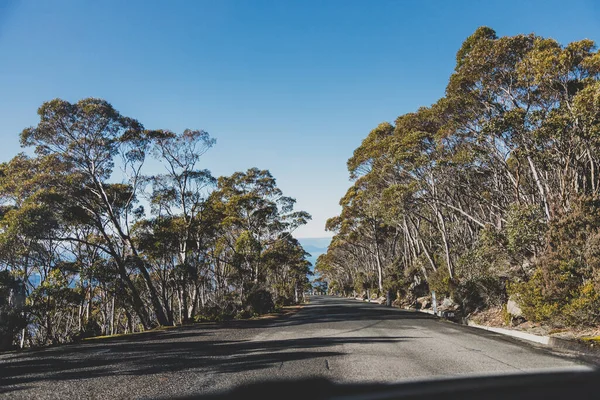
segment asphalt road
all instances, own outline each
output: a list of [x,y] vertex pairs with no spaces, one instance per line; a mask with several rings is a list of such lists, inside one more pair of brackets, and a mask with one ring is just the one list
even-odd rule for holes
[[585,369],[591,368],[572,358],[493,333],[440,321],[428,315],[332,297],[311,297],[310,303],[294,314],[272,319],[237,321],[221,324],[200,324],[163,331],[24,352],[0,354],[0,397],[21,398],[145,398],[168,397],[221,391],[243,383],[269,379],[312,377],[323,377],[342,382],[390,382],[461,375],[478,375]]

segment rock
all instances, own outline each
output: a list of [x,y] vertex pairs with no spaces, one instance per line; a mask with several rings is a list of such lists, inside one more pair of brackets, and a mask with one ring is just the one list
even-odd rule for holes
[[507,303],[507,311],[511,316],[516,317],[522,317],[523,314],[521,309],[517,302],[513,299],[509,299]]
[[453,300],[449,298],[444,298],[442,302],[441,306],[446,307],[450,307],[454,305],[455,304]]
[[455,310],[459,307],[458,306],[451,298],[444,298],[441,303],[438,307],[439,310]]
[[392,303],[393,308],[394,307],[398,307],[404,309],[415,309],[416,307],[416,303],[408,298],[396,298]]
[[417,304],[418,304],[420,309],[424,309],[432,307],[431,306],[431,297],[429,296],[425,296],[417,298]]
[[378,298],[372,301],[376,302],[374,303],[382,304],[386,303],[386,297],[383,296]]

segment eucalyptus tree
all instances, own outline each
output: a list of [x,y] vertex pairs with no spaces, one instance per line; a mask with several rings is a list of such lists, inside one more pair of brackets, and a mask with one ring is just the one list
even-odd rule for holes
[[[599,142],[600,55],[592,41],[586,39],[563,46],[554,40],[531,34],[499,38],[491,28],[481,27],[465,40],[456,57],[456,67],[449,80],[445,96],[432,105],[398,117],[394,124],[382,123],[370,132],[348,161],[349,175],[355,182],[341,202],[343,212],[326,224],[336,234],[328,252],[316,265],[326,279],[360,287],[368,279],[369,263],[378,258],[358,251],[373,246],[389,249],[387,276],[408,286],[407,274],[438,287],[445,286],[444,293],[458,296],[474,286],[480,291],[503,286],[502,282],[532,282],[520,292],[538,307],[569,312],[579,304],[594,304],[597,289],[590,289],[594,262],[575,249],[557,251],[556,232],[569,232],[593,247],[594,223],[575,228],[572,215],[594,209],[599,192],[598,164]],[[561,280],[571,282],[559,302],[553,302],[551,293]],[[584,242],[565,237],[563,241],[577,247]],[[367,229],[368,221],[376,221],[381,230]],[[577,267],[566,257],[574,251]]]
[[[215,179],[208,170],[200,166],[202,155],[216,143],[205,131],[187,130],[179,134],[166,130],[146,130],[138,121],[123,116],[104,100],[91,98],[72,104],[59,98],[45,103],[38,109],[39,123],[21,132],[21,145],[33,148],[35,156],[18,155],[0,166],[0,269],[11,275],[7,282],[22,280],[27,284],[25,306],[20,312],[28,324],[19,336],[21,346],[65,342],[83,336],[129,332],[154,326],[189,322],[196,318],[221,318],[209,311],[216,306],[232,316],[245,305],[244,289],[260,288],[267,299],[274,295],[279,303],[297,302],[308,282],[309,266],[307,254],[291,235],[296,228],[311,219],[307,213],[294,210],[295,200],[283,195],[269,172],[254,169]],[[144,165],[150,155],[164,167],[163,172],[146,176]],[[143,199],[150,207],[148,212],[139,204]],[[259,312],[271,309],[259,305]]]
[[[141,184],[141,169],[145,159],[149,140],[143,127],[138,121],[121,115],[107,101],[92,98],[82,100],[74,104],[58,99],[44,103],[38,110],[40,121],[36,126],[25,129],[21,134],[21,141],[24,146],[32,146],[39,156],[52,157],[65,168],[62,182],[53,187],[62,200],[52,203],[56,207],[60,207],[80,224],[93,227],[103,239],[103,243],[89,242],[111,257],[127,290],[134,309],[144,326],[149,327],[152,323],[152,318],[146,309],[139,291],[130,276],[132,270],[138,271],[144,280],[152,306],[152,310],[159,324],[167,324],[168,322],[154,283],[146,266],[142,261],[131,234],[131,226],[141,215],[141,210],[135,207]],[[112,183],[116,156],[120,156],[119,165],[122,175],[121,183]],[[63,240],[86,240],[84,239],[64,236]]]
[[299,302],[301,296],[307,288],[309,281],[308,277],[311,273],[310,269],[311,263],[306,259],[309,255],[302,247],[298,241],[289,234],[283,233],[280,238],[270,245],[261,255],[261,262],[267,271],[266,276],[267,283],[274,293],[275,302],[283,305],[287,305]]
[[309,214],[303,211],[293,211],[295,199],[284,196],[269,171],[252,168],[245,172],[238,172],[229,177],[219,177],[215,199],[221,203],[224,218],[221,224],[226,233],[222,237],[223,246],[231,255],[230,260],[240,272],[240,277],[242,284],[251,282],[255,284],[264,282],[266,273],[261,257],[266,248],[292,234],[295,229],[304,224],[311,218]]
[[[153,213],[159,225],[164,219],[163,230],[168,226],[177,249],[176,254],[177,264],[174,272],[178,275],[180,313],[182,322],[187,322],[196,307],[199,290],[200,267],[204,266],[203,255],[205,245],[202,233],[206,223],[207,198],[216,181],[207,169],[198,169],[198,164],[202,155],[214,145],[215,141],[204,131],[185,130],[181,135],[165,130],[151,132],[147,135],[151,138],[151,150],[157,159],[164,165],[166,172],[148,178],[152,186],[150,201]],[[190,286],[192,290],[191,298],[188,293]]]

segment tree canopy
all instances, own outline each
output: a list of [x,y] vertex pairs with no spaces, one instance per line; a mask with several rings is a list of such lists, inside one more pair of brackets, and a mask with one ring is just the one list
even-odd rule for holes
[[381,294],[396,294],[409,300],[434,290],[459,302],[465,313],[503,304],[510,295],[519,301],[528,319],[565,325],[594,324],[600,321],[600,274],[596,258],[599,188],[600,56],[593,41],[585,39],[565,45],[534,34],[500,37],[489,27],[481,27],[465,40],[456,57],[456,67],[449,80],[444,97],[432,105],[398,117],[394,123],[382,123],[369,133],[348,161],[348,170],[354,183],[340,202],[342,213],[328,221],[327,228],[336,234],[326,255],[319,259],[316,267],[332,289],[340,293],[362,292],[368,288]]
[[[295,199],[284,196],[269,171],[252,168],[228,177],[214,178],[209,170],[201,167],[202,155],[215,145],[215,140],[202,130],[186,130],[180,134],[165,130],[149,130],[136,120],[122,115],[105,100],[90,98],[74,103],[56,99],[45,103],[38,109],[39,123],[21,132],[21,144],[34,150],[33,157],[23,153],[0,165],[0,268],[4,274],[0,282],[0,317],[11,323],[1,334],[4,348],[18,341],[23,346],[66,342],[79,337],[137,331],[159,325],[172,325],[202,320],[242,317],[270,311],[275,307],[301,301],[310,273],[307,254],[291,235],[295,229],[311,219],[308,213],[294,210]],[[147,175],[145,165],[148,158],[163,165],[163,173]],[[24,305],[12,304],[21,285],[25,296]]]

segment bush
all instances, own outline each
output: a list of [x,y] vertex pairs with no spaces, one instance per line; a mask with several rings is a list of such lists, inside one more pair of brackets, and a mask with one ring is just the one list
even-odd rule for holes
[[506,230],[507,246],[514,259],[518,260],[529,257],[534,254],[536,250],[543,246],[543,240],[546,228],[544,220],[543,212],[540,207],[532,205],[520,205],[514,204],[509,211]]
[[[594,287],[594,283],[590,281],[571,290],[568,295],[554,292],[548,290],[548,285],[544,280],[542,269],[538,269],[528,282],[510,285],[510,291],[517,296],[524,315],[527,319],[536,322],[546,322],[560,326],[596,326],[600,321],[600,295]],[[565,281],[557,276],[557,281]]]
[[72,338],[73,341],[78,341],[86,338],[98,336],[102,335],[102,329],[98,322],[94,320],[90,319],[86,323],[83,330],[74,334]]
[[225,299],[223,303],[205,306],[200,308],[198,312],[198,315],[194,317],[194,322],[218,322],[230,320],[235,317],[239,310],[239,306],[234,303],[231,299]]
[[246,295],[245,307],[252,312],[260,315],[268,313],[274,311],[275,307],[271,293],[265,289],[261,288],[254,288]]
[[564,318],[564,322],[568,325],[583,326],[596,326],[600,321],[600,294],[595,290],[593,282],[588,282],[581,287],[577,295],[569,304],[565,306],[561,314]]
[[536,322],[548,322],[554,320],[560,310],[561,306],[558,301],[547,296],[544,283],[542,269],[537,269],[529,281],[510,284],[508,288],[509,293],[517,298],[520,306],[526,319]]
[[507,299],[505,287],[501,279],[490,276],[486,276],[480,278],[467,280],[459,283],[454,291],[454,298],[457,303],[461,305],[462,311],[466,314],[472,313],[478,310],[494,306],[499,306],[506,302]]
[[594,326],[600,322],[600,287],[598,279],[598,273],[600,265],[600,199],[592,197],[584,197],[573,202],[571,211],[559,215],[549,224],[546,232],[547,248],[536,264],[533,274],[527,281],[510,285],[509,291],[517,297],[524,315],[529,320],[560,326]]
[[430,291],[435,291],[438,299],[445,297],[450,297],[454,290],[454,283],[450,278],[447,268],[439,268],[434,272],[428,275],[428,282]]
[[235,314],[235,319],[248,319],[253,317],[255,315],[248,309],[244,309],[239,311],[238,311],[236,315]]
[[295,304],[295,300],[293,297],[283,296],[278,296],[276,302],[275,300],[275,305],[279,307],[292,305]]

